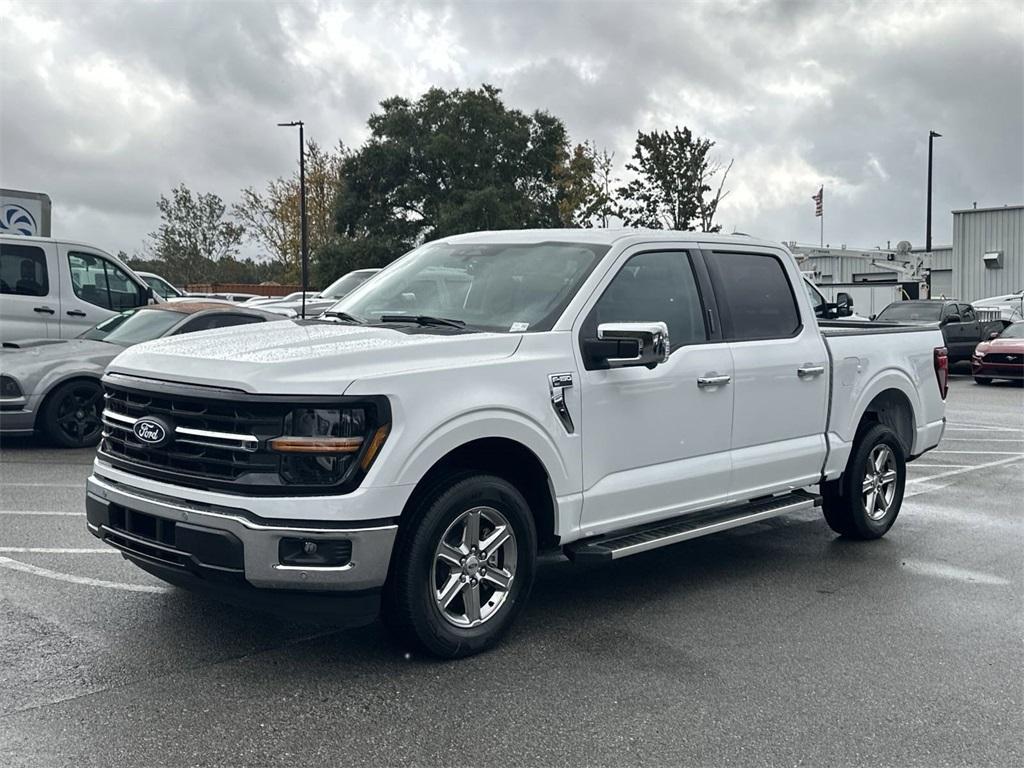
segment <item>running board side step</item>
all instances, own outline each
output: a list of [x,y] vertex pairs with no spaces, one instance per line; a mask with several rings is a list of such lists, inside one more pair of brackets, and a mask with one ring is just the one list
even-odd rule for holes
[[571,543],[564,547],[565,554],[575,562],[589,562],[610,561],[747,524],[798,511],[820,506],[822,497],[801,490],[769,497],[730,507],[689,514],[679,517]]

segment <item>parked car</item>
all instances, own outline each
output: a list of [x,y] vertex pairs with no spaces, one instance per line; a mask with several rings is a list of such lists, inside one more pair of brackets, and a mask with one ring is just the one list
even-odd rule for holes
[[153,290],[154,294],[166,300],[174,299],[189,296],[186,292],[180,290],[164,278],[154,273],[143,271],[137,271],[136,274],[144,280],[149,287]]
[[[251,298],[243,303],[247,306],[256,306],[269,303],[291,302],[300,301],[303,295],[303,291],[297,291],[284,296],[272,297],[265,297]],[[307,291],[305,293],[307,300],[317,295],[317,291]]]
[[44,339],[4,342],[0,357],[2,388],[0,395],[0,435],[26,435],[38,433],[61,447],[81,447],[97,444],[101,434],[102,391],[100,379],[107,365],[127,347],[161,337],[282,319],[278,315],[220,304],[188,302],[130,309],[107,319],[72,340]]
[[[379,271],[378,269],[362,269],[350,272],[337,280],[325,289],[311,297],[307,297],[305,304],[305,317],[315,317],[332,306]],[[302,314],[302,300],[300,295],[297,299],[268,302],[265,306],[291,310],[298,316]]]
[[892,302],[874,318],[875,323],[902,323],[936,328],[941,330],[948,353],[950,364],[969,361],[978,343],[1004,327],[1001,321],[981,322],[971,304],[956,300],[933,299]]
[[469,655],[495,644],[526,604],[540,551],[561,550],[575,561],[604,562],[820,504],[831,529],[854,540],[882,537],[898,516],[906,480],[906,464],[937,445],[944,430],[947,358],[938,329],[913,325],[882,326],[818,320],[794,258],[780,245],[744,236],[665,231],[569,229],[473,233],[425,244],[395,262],[316,321],[281,323],[272,334],[261,328],[237,328],[139,345],[115,359],[104,378],[106,430],[87,486],[87,529],[142,568],[169,582],[249,605],[330,612],[333,621],[371,621],[380,611],[400,638],[444,658]]
[[155,302],[152,289],[122,261],[97,248],[87,244],[50,238],[0,234],[0,342],[32,337],[69,339],[121,311]]
[[1008,326],[1001,332],[991,332],[989,339],[977,345],[972,358],[972,373],[976,383],[984,385],[990,384],[993,379],[1024,380],[1024,322],[1018,322]]
[[245,303],[253,299],[267,299],[268,297],[260,294],[227,292],[203,292],[199,293],[189,293],[181,297],[171,299],[171,301],[178,302],[217,300],[233,303]]

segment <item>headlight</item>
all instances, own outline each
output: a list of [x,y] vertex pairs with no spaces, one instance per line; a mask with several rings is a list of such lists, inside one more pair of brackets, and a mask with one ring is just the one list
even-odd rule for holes
[[9,376],[0,376],[0,397],[9,398],[17,398],[22,396],[22,389],[16,380]]
[[284,435],[270,440],[268,444],[271,449],[282,454],[280,473],[285,483],[307,485],[336,485],[351,473],[359,470],[366,471],[378,454],[389,431],[389,425],[377,407],[359,407],[329,408],[309,407],[293,409],[284,420]]

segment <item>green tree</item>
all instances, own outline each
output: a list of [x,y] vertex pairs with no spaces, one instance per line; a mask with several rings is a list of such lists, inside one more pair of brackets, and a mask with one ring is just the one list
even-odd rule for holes
[[369,116],[370,139],[358,150],[347,155],[341,163],[343,184],[338,195],[335,220],[339,239],[321,252],[315,266],[322,282],[356,266],[382,266],[424,240],[475,230],[535,227],[558,227],[563,221],[559,206],[562,193],[556,175],[569,156],[566,129],[560,120],[542,111],[529,114],[504,106],[498,89],[484,84],[480,89],[456,90],[431,89],[414,102],[397,96],[381,103],[381,111]]
[[618,215],[618,207],[614,187],[614,155],[605,149],[599,150],[594,142],[588,141],[576,146],[570,156],[556,170],[556,177],[559,187],[558,209],[562,225],[568,227],[608,227],[610,217]]
[[692,230],[697,224],[707,231],[717,231],[720,227],[712,223],[718,204],[725,196],[722,190],[731,162],[723,174],[717,193],[709,196],[711,179],[722,167],[712,160],[709,153],[715,144],[713,140],[693,136],[689,128],[676,128],[672,131],[638,132],[632,160],[626,167],[635,177],[618,191],[622,200],[621,217],[628,226]]
[[[272,179],[261,193],[251,186],[242,190],[240,201],[233,206],[233,215],[243,225],[250,240],[260,245],[279,267],[282,273],[297,281],[300,271],[301,245],[300,190],[299,173],[297,169],[289,178]],[[315,254],[337,239],[334,223],[334,206],[341,184],[341,164],[346,151],[340,141],[334,151],[323,150],[313,139],[306,143],[306,187],[308,239],[310,253]]]
[[161,195],[157,205],[161,218],[161,225],[150,236],[150,248],[153,260],[164,262],[175,278],[185,283],[207,281],[210,277],[213,264],[221,258],[235,254],[244,233],[243,227],[225,218],[226,207],[221,198],[212,192],[195,194],[182,183],[173,190],[170,198]]

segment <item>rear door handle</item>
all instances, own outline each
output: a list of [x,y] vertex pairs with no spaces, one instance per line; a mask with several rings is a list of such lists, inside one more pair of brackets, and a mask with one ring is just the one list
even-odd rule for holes
[[56,313],[51,307],[43,306],[33,307],[33,311],[39,313],[43,313],[52,315]]
[[69,310],[66,314],[73,317],[86,317],[86,312],[79,310]]
[[798,377],[805,378],[819,376],[825,372],[825,366],[821,365],[804,365],[797,369]]
[[704,388],[727,384],[731,381],[731,376],[727,375],[710,375],[697,378],[697,384],[699,388]]

